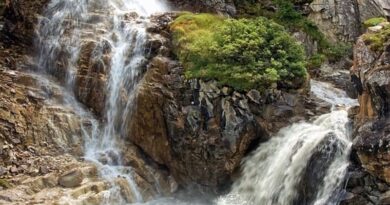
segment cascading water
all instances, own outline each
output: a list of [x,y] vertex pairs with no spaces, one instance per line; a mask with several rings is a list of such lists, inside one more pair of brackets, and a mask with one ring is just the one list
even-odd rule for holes
[[[130,117],[137,86],[142,68],[146,61],[145,52],[145,45],[147,36],[145,26],[148,22],[147,17],[154,13],[168,11],[167,6],[162,1],[152,0],[52,0],[49,5],[39,23],[37,44],[39,49],[37,60],[38,67],[45,72],[59,76],[65,76],[64,81],[68,90],[73,90],[78,69],[83,41],[92,42],[96,45],[92,52],[91,60],[104,58],[105,50],[109,50],[110,59],[108,77],[107,94],[104,125],[99,125],[98,120],[91,119],[88,123],[92,128],[84,128],[85,158],[96,163],[99,168],[102,177],[111,182],[115,182],[118,177],[126,179],[132,192],[136,202],[144,201],[132,177],[132,171],[131,167],[122,166],[120,150],[121,136],[126,129],[126,124]],[[104,204],[124,204],[128,202],[121,197],[120,187],[112,183],[112,188],[105,194]],[[80,108],[72,95],[67,101],[72,101],[75,107]],[[80,111],[81,116],[88,114]]]
[[347,110],[349,106],[357,105],[356,101],[347,97],[344,91],[334,88],[329,84],[316,81],[312,81],[312,91],[316,96],[333,105],[332,112],[318,117],[312,123],[304,122],[298,123],[283,129],[273,138],[259,147],[253,154],[244,161],[242,176],[234,185],[230,194],[221,198],[217,201],[217,205],[293,205],[314,205],[337,204],[340,196],[343,181],[346,173],[351,144],[349,136]]

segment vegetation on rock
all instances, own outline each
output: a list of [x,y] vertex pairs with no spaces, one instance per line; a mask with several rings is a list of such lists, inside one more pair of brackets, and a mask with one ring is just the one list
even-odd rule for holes
[[220,84],[231,86],[239,90],[257,89],[262,90],[276,82],[284,88],[296,88],[301,86],[305,82],[306,76],[304,50],[286,30],[280,25],[271,20],[261,17],[253,19],[227,19],[209,14],[197,14],[185,13],[176,19],[171,25],[174,36],[174,42],[176,54],[186,69],[186,78],[216,79]]
[[378,18],[372,18],[367,20],[363,23],[366,28],[379,25],[380,24],[387,21],[385,18],[381,17],[376,17]]
[[390,41],[390,25],[385,25],[382,29],[376,32],[368,33],[364,34],[363,37],[364,42],[368,44],[371,50],[381,52],[384,50],[385,44],[386,42]]
[[301,31],[305,33],[318,43],[318,53],[308,58],[308,69],[317,67],[327,60],[332,62],[340,59],[346,55],[351,50],[352,46],[345,43],[334,44],[330,42],[314,23],[305,17],[300,11],[296,9],[295,4],[309,3],[312,1],[302,1],[280,0],[270,0],[269,2],[275,6],[275,10],[273,11],[266,8],[263,2],[255,0],[245,0],[239,3],[239,15],[246,17],[255,16],[265,16],[284,26],[292,32]]

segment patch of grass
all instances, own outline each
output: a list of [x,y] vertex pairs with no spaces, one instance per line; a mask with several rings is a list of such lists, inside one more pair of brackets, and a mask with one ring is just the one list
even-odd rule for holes
[[366,28],[379,25],[379,24],[388,21],[385,18],[381,17],[375,17],[377,18],[372,18],[367,20],[363,23]]
[[195,14],[185,13],[176,19],[171,25],[171,29],[173,32],[175,51],[179,59],[186,69],[185,74],[187,78],[216,79],[221,85],[227,85],[239,90],[257,89],[262,90],[273,83],[277,83],[285,88],[299,87],[306,81],[305,57],[303,49],[287,31],[280,25],[271,20],[261,17],[253,19],[227,19],[209,14]]

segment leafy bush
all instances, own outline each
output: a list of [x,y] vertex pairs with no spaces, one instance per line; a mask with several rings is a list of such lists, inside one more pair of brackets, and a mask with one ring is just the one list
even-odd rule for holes
[[322,54],[316,54],[314,55],[307,60],[307,68],[310,69],[318,68],[325,62],[326,58],[326,56]]
[[379,24],[387,21],[386,19],[382,17],[377,17],[379,18],[372,18],[367,20],[363,23],[366,28],[379,25]]
[[[328,60],[332,61],[336,61],[340,59],[350,52],[352,48],[351,44],[342,43],[334,44],[329,41],[326,37],[313,22],[308,19],[303,15],[295,8],[295,4],[311,3],[311,0],[271,0],[277,9],[273,12],[268,11],[260,1],[256,0],[235,0],[240,1],[238,5],[239,15],[247,17],[252,15],[255,16],[265,16],[273,20],[282,25],[292,32],[301,31],[307,34],[314,40],[318,42],[318,53],[308,59],[308,67],[310,68],[320,62],[318,57],[321,56],[326,58],[324,59],[322,58],[323,61]],[[317,61],[313,64],[313,60]]]
[[369,46],[371,50],[380,52],[384,50],[384,44],[389,41],[390,41],[390,25],[387,25],[379,31],[374,33],[367,33],[363,35],[363,39]]
[[221,84],[231,86],[239,90],[248,90],[253,88],[261,90],[270,85],[277,82],[287,88],[299,87],[304,83],[306,74],[304,55],[303,49],[289,34],[283,27],[273,21],[262,17],[254,19],[242,19],[238,20],[230,19],[226,19],[208,14],[191,14],[187,13],[182,15],[171,24],[171,28],[174,34],[174,40],[175,50],[180,60],[186,69],[186,78],[216,79]]

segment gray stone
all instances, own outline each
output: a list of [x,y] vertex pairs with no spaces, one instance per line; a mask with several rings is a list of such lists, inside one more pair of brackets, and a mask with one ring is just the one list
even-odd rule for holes
[[250,90],[247,94],[247,97],[253,102],[257,104],[260,104],[261,96],[259,91],[257,90],[252,90],[254,89]]

